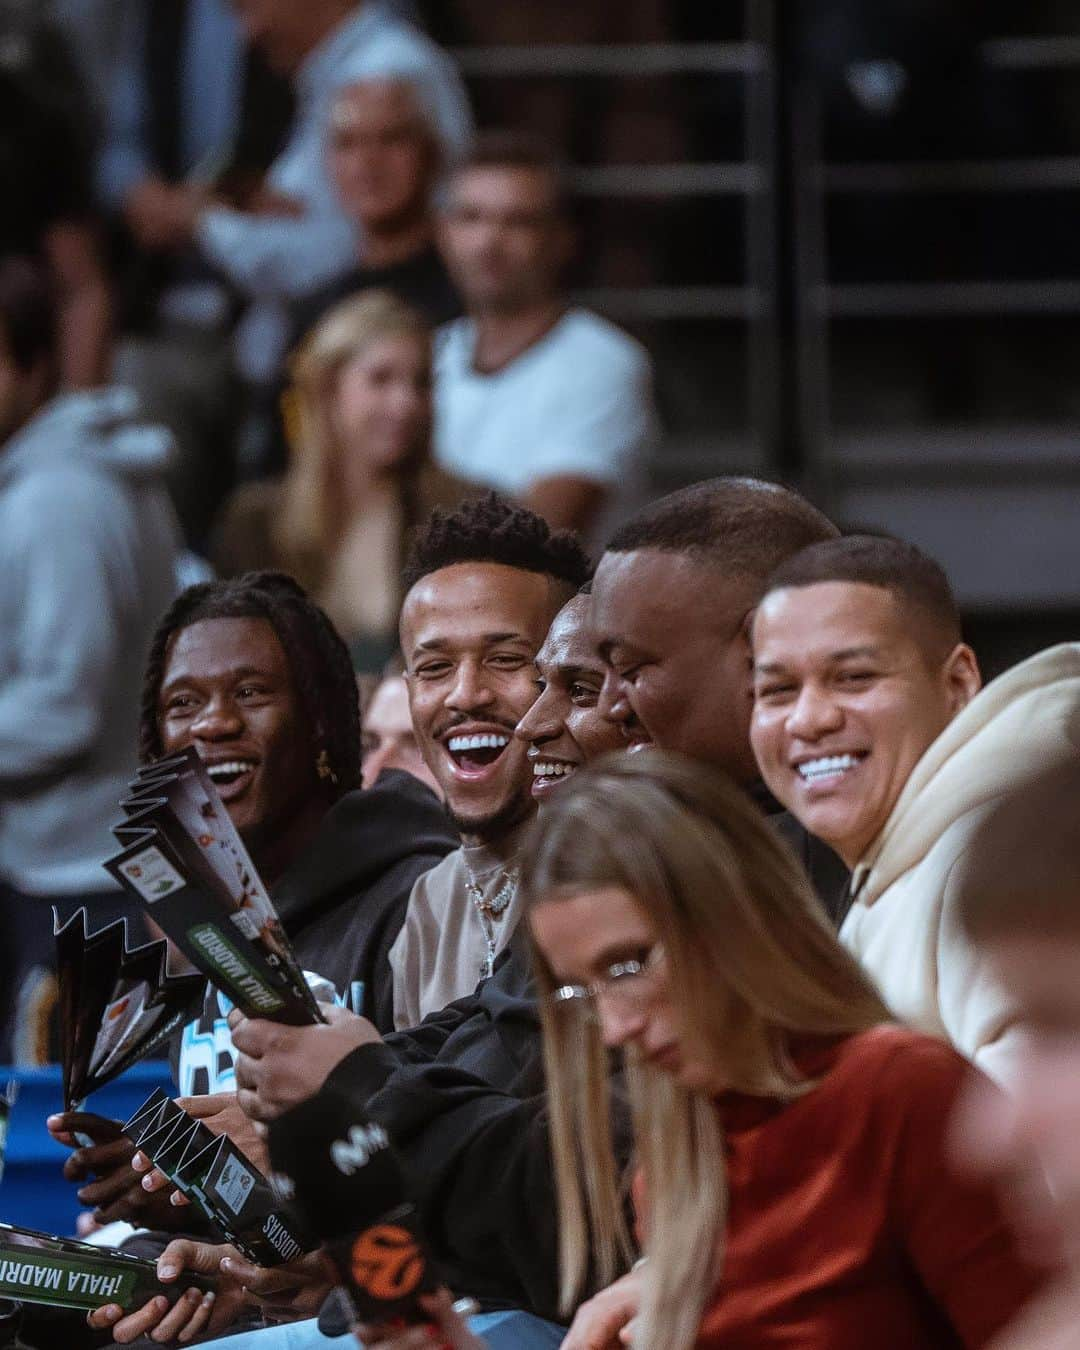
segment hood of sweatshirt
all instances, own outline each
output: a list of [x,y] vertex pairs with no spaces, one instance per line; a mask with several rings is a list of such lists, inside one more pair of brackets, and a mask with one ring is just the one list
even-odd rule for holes
[[417,855],[443,856],[459,846],[460,841],[439,801],[425,785],[402,771],[386,771],[370,789],[348,792],[325,815],[312,842],[272,889],[274,906],[290,934],[312,922],[324,910],[335,906],[344,894],[358,894],[369,889],[396,863]]
[[52,467],[81,466],[104,469],[131,480],[160,478],[175,452],[171,435],[165,428],[141,421],[138,399],[132,390],[120,387],[109,388],[63,395],[51,401],[0,449],[0,488],[31,471]]
[[953,823],[1055,765],[1080,755],[1080,642],[1057,645],[1028,659],[988,683],[935,740],[915,766],[884,828],[855,868],[852,887],[861,904],[869,906],[903,875],[918,864]]

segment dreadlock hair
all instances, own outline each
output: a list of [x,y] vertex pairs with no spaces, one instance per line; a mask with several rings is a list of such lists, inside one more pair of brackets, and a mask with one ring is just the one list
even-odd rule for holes
[[513,505],[493,491],[479,498],[465,501],[451,513],[436,507],[427,525],[414,540],[404,570],[404,585],[406,592],[425,576],[455,564],[491,562],[543,575],[565,584],[574,593],[588,580],[592,567],[575,531],[553,530],[543,518],[527,508]]
[[163,754],[158,721],[158,700],[172,637],[181,630],[208,619],[263,618],[271,625],[285,652],[299,700],[312,730],[315,758],[324,752],[332,775],[325,780],[328,794],[334,798],[361,785],[361,727],[357,685],[347,647],[325,613],[292,577],[276,571],[258,571],[229,580],[202,583],[186,588],[167,610],[152,639],[143,685],[138,751],[140,763],[152,762]]

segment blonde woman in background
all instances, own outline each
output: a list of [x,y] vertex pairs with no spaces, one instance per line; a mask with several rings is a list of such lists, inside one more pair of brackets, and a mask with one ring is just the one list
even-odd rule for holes
[[955,1099],[975,1072],[949,1045],[895,1025],[868,979],[828,928],[794,858],[744,793],[696,764],[652,751],[603,760],[572,778],[539,818],[522,858],[542,1004],[561,1225],[562,1296],[567,1313],[574,1308],[590,1267],[609,1280],[625,1269],[636,1252],[623,1213],[624,1186],[611,1148],[607,1052],[624,1050],[640,1169],[634,1190],[648,1260],[624,1281],[616,1298],[603,1294],[581,1310],[564,1346],[619,1345],[619,1335],[648,1350],[742,1349],[788,1344],[807,1350],[884,1350],[985,1345],[1013,1318],[1044,1278],[1018,1254],[990,1185],[952,1176],[947,1165],[946,1130]]
[[434,465],[429,454],[431,419],[431,332],[419,314],[388,292],[369,292],[333,307],[304,341],[291,361],[293,385],[285,400],[291,464],[281,480],[243,486],[233,498],[219,527],[212,561],[225,576],[270,566],[292,573],[326,610],[348,642],[358,670],[379,671],[396,648],[401,569],[408,533],[437,505],[456,505],[471,489]]

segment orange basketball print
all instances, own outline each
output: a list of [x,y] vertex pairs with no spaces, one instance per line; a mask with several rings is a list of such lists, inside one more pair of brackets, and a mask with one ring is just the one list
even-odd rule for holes
[[390,1302],[407,1297],[417,1289],[424,1275],[425,1265],[423,1254],[414,1235],[405,1228],[389,1224],[375,1226],[361,1233],[354,1242],[351,1255],[352,1276],[356,1284],[376,1300]]

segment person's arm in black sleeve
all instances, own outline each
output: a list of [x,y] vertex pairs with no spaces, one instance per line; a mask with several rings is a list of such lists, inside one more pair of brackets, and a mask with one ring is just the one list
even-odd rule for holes
[[[421,1228],[443,1268],[442,1275],[450,1286],[491,1306],[517,1306],[557,1320],[557,1255],[555,1195],[548,1146],[547,1116],[544,1096],[521,1100],[494,1090],[481,1080],[452,1067],[430,1064],[394,1069],[385,1057],[385,1046],[365,1046],[346,1059],[330,1077],[327,1086],[356,1099],[357,1106],[386,1128],[404,1165],[421,1217]],[[369,1092],[386,1068],[384,1085]]]
[[[421,1227],[443,1267],[447,1283],[491,1306],[518,1306],[558,1322],[557,1204],[549,1144],[547,1098],[543,1093],[524,1099],[497,1091],[480,1078],[446,1064],[415,1065],[387,1074],[381,1087],[369,1092],[387,1063],[374,1053],[383,1047],[368,1045],[341,1063],[328,1080],[328,1087],[355,1096],[356,1105],[384,1126],[402,1159],[421,1218]],[[628,1162],[631,1152],[628,1111],[616,1110],[616,1150],[621,1162]]]
[[340,1074],[342,1091],[347,1083],[350,1094],[360,1101],[381,1089],[392,1075],[412,1065],[435,1063],[451,1036],[477,1015],[477,996],[473,994],[427,1017],[418,1027],[390,1033],[380,1042],[362,1045],[348,1055],[334,1070],[331,1079],[337,1080]]
[[[517,950],[512,946],[499,956],[493,976],[475,991],[427,1017],[416,1027],[395,1031],[385,1036],[384,1045],[389,1053],[379,1056],[368,1056],[366,1052],[383,1048],[376,1046],[363,1046],[348,1057],[346,1063],[356,1060],[359,1072],[373,1082],[372,1091],[381,1086],[386,1074],[403,1065],[430,1063],[446,1053],[452,1038],[467,1029],[475,1035],[475,1027],[468,1027],[475,1019],[477,1025],[491,1023],[490,995],[505,990],[511,999],[522,998],[528,981],[528,969]],[[455,1047],[450,1045],[450,1054],[454,1053]]]

